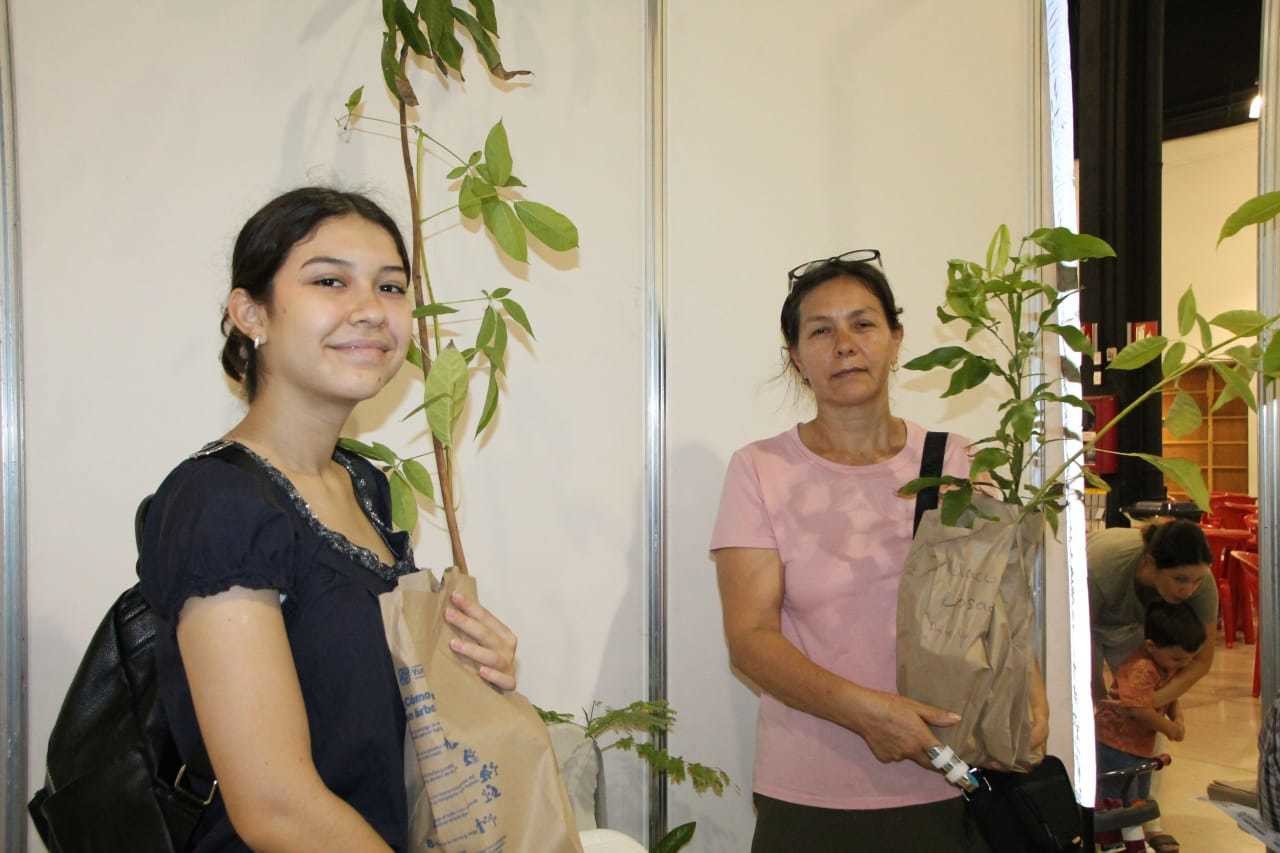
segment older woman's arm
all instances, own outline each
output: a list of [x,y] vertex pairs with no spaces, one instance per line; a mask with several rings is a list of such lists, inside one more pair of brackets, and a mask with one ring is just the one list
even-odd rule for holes
[[714,551],[726,634],[732,664],[762,689],[789,706],[836,723],[862,737],[878,760],[886,763],[906,759],[931,769],[925,750],[939,742],[927,727],[954,725],[960,718],[955,714],[894,694],[862,687],[815,664],[782,635],[780,623],[783,594],[783,564],[776,551],[770,549],[726,548]]
[[276,591],[234,587],[216,595],[188,600],[180,613],[177,637],[200,728],[232,826],[244,842],[256,851],[320,850],[389,851],[388,845],[350,805],[329,791],[317,773],[311,757],[308,721]]

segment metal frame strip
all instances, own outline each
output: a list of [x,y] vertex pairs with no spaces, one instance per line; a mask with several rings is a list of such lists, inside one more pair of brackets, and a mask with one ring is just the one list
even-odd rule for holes
[[[1259,636],[1261,663],[1262,708],[1268,708],[1280,687],[1280,636],[1275,617],[1280,611],[1280,534],[1275,527],[1280,520],[1280,402],[1273,391],[1259,397],[1258,417],[1258,480],[1260,573],[1259,582]],[[1280,100],[1280,0],[1264,0],[1261,38],[1260,91],[1263,100],[1259,144],[1259,193],[1280,189],[1280,116],[1275,112]],[[1258,227],[1258,309],[1269,316],[1280,313],[1280,227],[1273,221]]]
[[0,581],[0,626],[0,683],[4,692],[0,709],[0,733],[4,746],[3,793],[0,798],[0,848],[11,853],[24,853],[27,848],[27,704],[27,615],[23,408],[22,314],[19,255],[12,49],[8,0],[0,0],[0,548],[3,558],[3,575]]
[[[666,431],[666,282],[665,215],[666,211],[665,166],[665,54],[666,0],[646,0],[645,119],[646,131],[645,276],[645,507],[647,594],[648,666],[648,700],[659,701],[667,699],[667,672]],[[649,848],[653,850],[667,831],[667,780],[664,773],[650,772],[648,815]],[[665,735],[655,735],[657,745],[665,748]]]

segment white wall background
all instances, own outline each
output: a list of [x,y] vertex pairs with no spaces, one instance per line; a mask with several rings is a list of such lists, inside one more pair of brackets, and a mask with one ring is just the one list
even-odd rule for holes
[[[741,791],[720,801],[672,788],[672,824],[697,818],[697,851],[748,850],[753,821],[750,798],[756,698],[729,670],[708,543],[727,459],[737,447],[811,417],[808,405],[792,405],[787,384],[771,381],[781,370],[778,313],[786,291],[785,271],[804,260],[877,246],[904,312],[904,360],[926,352],[945,338],[933,312],[945,289],[945,262],[952,257],[981,258],[996,224],[1007,222],[1016,236],[1029,230],[1037,166],[1029,155],[1038,130],[1029,104],[1042,69],[1032,64],[1032,6],[997,2],[954,4],[876,0],[810,3],[787,12],[785,25],[773,5],[713,1],[672,4],[668,12],[668,198],[670,539],[670,694],[682,721],[672,744],[727,768]],[[939,377],[899,373],[892,403],[898,415],[977,438],[990,433],[997,396],[967,395],[960,401],[938,401]],[[1062,710],[1055,736],[1069,738],[1068,714]]]
[[[381,21],[378,2],[230,0],[215,4],[118,0],[65,7],[32,0],[10,2],[15,53],[26,352],[30,654],[30,786],[39,786],[49,729],[82,651],[110,601],[133,580],[132,516],[136,505],[182,457],[233,425],[242,410],[221,379],[217,327],[233,236],[247,216],[277,192],[310,181],[367,189],[406,225],[408,216],[397,144],[374,136],[340,137],[335,121],[350,90],[365,83],[370,115],[394,117],[378,71]],[[582,249],[574,258],[535,259],[513,279],[485,233],[472,234],[447,215],[434,221],[432,272],[446,299],[507,283],[527,306],[539,341],[511,346],[509,391],[491,440],[462,458],[465,543],[485,601],[521,634],[521,689],[538,705],[572,711],[597,698],[616,705],[645,695],[642,496],[643,392],[644,4],[557,0],[498,4],[506,65],[534,69],[530,82],[496,86],[476,62],[446,90],[425,72],[417,76],[427,129],[466,152],[481,146],[490,123],[504,117],[526,193],[570,213],[581,227]],[[353,427],[403,447],[415,431],[396,422],[413,404],[407,381],[356,412]],[[643,776],[633,759],[621,755],[610,770],[613,825],[643,838]],[[420,536],[419,563],[439,568],[449,560],[442,535]],[[436,160],[427,210],[446,206],[443,160]]]
[[[368,102],[389,117],[376,64],[381,22],[376,3],[232,0],[216,5],[129,0],[85,5],[71,16],[34,0],[10,0],[16,69],[26,337],[31,639],[31,786],[38,785],[48,730],[87,639],[111,599],[132,580],[132,509],[182,456],[234,423],[240,410],[220,376],[216,327],[232,240],[240,223],[270,195],[304,182],[331,181],[368,190],[407,220],[394,142],[370,137],[341,138],[333,122],[352,87],[365,82]],[[810,416],[779,382],[777,318],[789,266],[856,247],[879,246],[906,313],[905,359],[947,340],[934,318],[948,257],[979,257],[998,222],[1024,234],[1033,223],[1034,138],[1031,6],[990,1],[956,5],[904,0],[823,0],[780,17],[774,3],[668,3],[667,37],[670,693],[681,717],[672,748],[729,770],[740,789],[720,801],[672,788],[671,822],[699,820],[693,851],[748,849],[755,699],[729,672],[707,542],[727,458],[736,447]],[[529,0],[498,5],[507,65],[535,69],[531,83],[496,87],[474,63],[464,84],[419,83],[429,129],[471,151],[495,118],[504,117],[528,195],[566,210],[581,226],[583,249],[572,258],[535,258],[516,282],[539,338],[509,358],[510,393],[492,439],[462,459],[465,541],[486,601],[521,633],[522,690],[538,704],[570,710],[597,698],[617,704],[645,693],[643,514],[644,3]],[[450,297],[513,281],[488,239],[444,217],[431,243],[433,276]],[[976,437],[992,426],[996,394],[939,402],[939,379],[901,373],[893,396],[898,414]],[[608,785],[612,826],[644,837],[643,777],[625,756],[613,760]],[[407,381],[356,413],[352,429],[403,447],[414,431],[395,422],[412,405]],[[419,562],[438,567],[448,561],[442,536],[420,536]]]
[[[1257,228],[1249,227],[1216,246],[1222,222],[1242,203],[1258,194],[1258,123],[1250,122],[1238,126],[1163,142],[1162,257],[1162,333],[1177,336],[1177,304],[1189,284],[1194,286],[1199,312],[1210,318],[1226,310],[1257,307]],[[1250,444],[1249,493],[1257,494],[1257,440]],[[1249,435],[1257,436],[1257,417],[1250,413]],[[1215,340],[1223,341],[1229,334],[1215,327]],[[1190,339],[1199,341],[1194,331]]]

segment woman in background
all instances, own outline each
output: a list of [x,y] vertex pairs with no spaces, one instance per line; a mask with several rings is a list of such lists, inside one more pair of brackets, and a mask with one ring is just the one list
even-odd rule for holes
[[[376,598],[414,568],[408,534],[391,532],[386,478],[368,462],[337,447],[339,432],[355,405],[377,394],[401,367],[410,338],[409,261],[400,233],[387,213],[361,195],[308,187],[273,199],[246,222],[234,246],[231,288],[223,318],[223,369],[246,390],[248,413],[225,437],[178,465],[160,487],[149,509],[140,564],[143,593],[162,623],[156,646],[161,702],[184,759],[194,767],[206,752],[218,787],[188,846],[196,850],[404,850],[408,829],[403,760],[405,717]],[[501,689],[514,689],[515,636],[478,604],[456,596],[446,618],[473,641],[453,640],[455,650],[479,663],[479,675]]]

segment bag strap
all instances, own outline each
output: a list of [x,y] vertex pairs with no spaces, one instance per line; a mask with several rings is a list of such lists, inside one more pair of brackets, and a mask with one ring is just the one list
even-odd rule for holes
[[[944,432],[929,431],[925,438],[919,477],[939,477],[942,473],[948,434]],[[934,485],[917,492],[913,528],[913,538],[925,513],[937,507],[939,498],[939,487]]]

